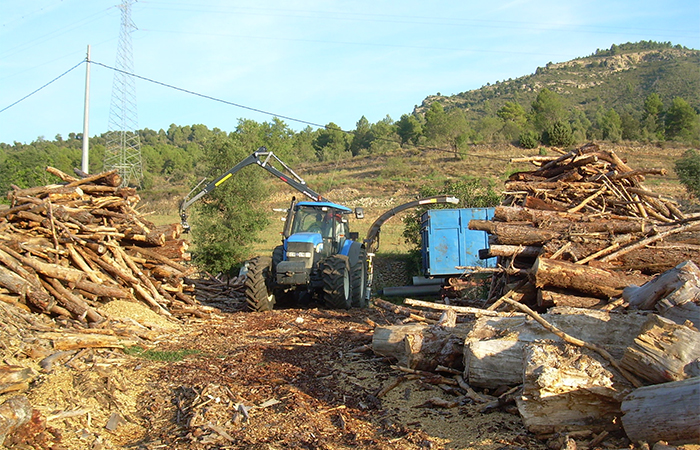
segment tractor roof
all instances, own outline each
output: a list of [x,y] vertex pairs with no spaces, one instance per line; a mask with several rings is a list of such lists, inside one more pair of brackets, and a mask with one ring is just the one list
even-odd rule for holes
[[344,213],[351,213],[352,209],[341,205],[330,202],[328,202],[302,201],[304,202],[297,202],[297,206],[320,207],[334,208],[343,212]]

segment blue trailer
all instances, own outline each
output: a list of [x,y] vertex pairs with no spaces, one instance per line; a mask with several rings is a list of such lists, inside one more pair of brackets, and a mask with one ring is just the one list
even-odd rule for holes
[[488,235],[485,231],[469,230],[468,225],[470,220],[492,220],[495,208],[461,208],[459,209],[432,209],[423,214],[421,221],[422,253],[423,272],[426,277],[434,277],[457,276],[462,274],[463,270],[457,270],[456,267],[496,267],[496,257],[483,260],[479,258],[479,250],[489,249]]

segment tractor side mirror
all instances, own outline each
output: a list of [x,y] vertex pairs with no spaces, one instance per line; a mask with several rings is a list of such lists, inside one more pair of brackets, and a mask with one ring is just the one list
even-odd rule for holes
[[364,217],[364,211],[362,207],[359,207],[355,208],[355,215],[356,219],[363,219]]

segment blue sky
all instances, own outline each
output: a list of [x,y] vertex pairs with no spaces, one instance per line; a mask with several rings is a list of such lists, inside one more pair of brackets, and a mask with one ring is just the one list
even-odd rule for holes
[[[145,78],[268,113],[264,114],[179,91],[136,78],[138,128],[167,129],[170,124],[185,125],[200,124],[233,132],[240,118],[266,122],[276,115],[297,131],[309,123],[323,125],[331,122],[351,131],[363,115],[373,124],[389,115],[395,121],[432,93],[456,94],[492,83],[531,74],[540,66],[586,56],[615,44],[645,40],[664,41],[700,50],[700,2],[696,0],[587,0],[515,0],[511,1],[453,0],[449,1],[383,0],[324,1],[308,0],[142,0],[132,5],[134,73]],[[82,132],[83,120],[86,49],[91,46],[91,60],[115,68],[121,16],[118,0],[0,0],[0,111],[0,143],[25,142]],[[90,137],[107,131],[114,72],[103,66],[91,64]],[[75,69],[19,103],[11,105],[77,65]]]

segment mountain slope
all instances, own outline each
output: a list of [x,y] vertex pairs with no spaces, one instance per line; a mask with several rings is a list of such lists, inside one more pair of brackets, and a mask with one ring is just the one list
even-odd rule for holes
[[558,94],[571,106],[587,111],[595,111],[600,107],[622,111],[628,109],[641,110],[648,94],[657,93],[667,107],[675,96],[683,98],[696,110],[700,110],[700,51],[671,45],[643,42],[634,44],[625,44],[588,56],[561,63],[550,63],[543,67],[538,67],[534,74],[487,85],[481,88],[449,96],[428,96],[414,112],[421,113],[434,101],[439,101],[447,108],[454,107],[464,109],[470,118],[477,118],[486,115],[491,115],[507,101],[517,102],[527,109],[540,90],[546,88]]

